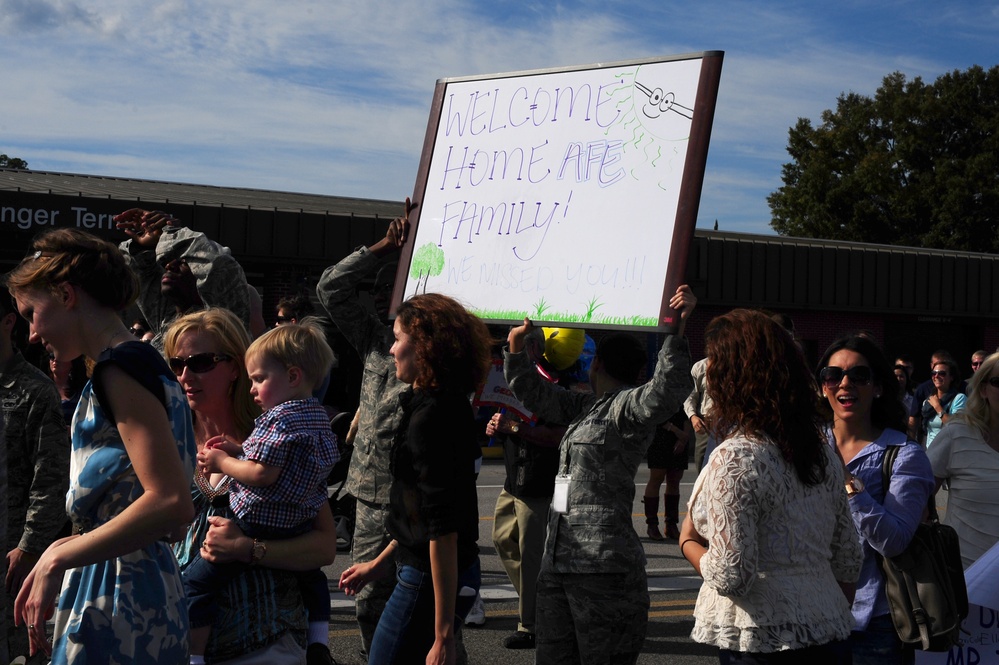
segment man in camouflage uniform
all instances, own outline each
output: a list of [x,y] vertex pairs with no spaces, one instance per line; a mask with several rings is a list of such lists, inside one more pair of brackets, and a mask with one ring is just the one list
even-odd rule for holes
[[70,440],[55,385],[42,371],[31,365],[12,347],[12,332],[18,316],[7,289],[0,287],[0,391],[5,429],[5,449],[9,463],[7,494],[7,572],[5,578],[7,594],[7,618],[5,626],[11,656],[28,655],[28,639],[26,627],[13,627],[13,602],[25,578],[46,548],[54,541],[67,520],[65,503],[69,480]]
[[666,338],[653,376],[645,385],[634,387],[645,362],[644,345],[632,336],[617,333],[601,340],[590,368],[591,395],[561,390],[540,379],[522,345],[531,327],[529,321],[511,331],[505,361],[505,375],[515,395],[532,411],[549,422],[569,425],[560,445],[559,469],[538,583],[536,639],[538,663],[636,663],[647,629],[649,601],[643,548],[632,522],[636,473],[657,426],[679,411],[691,388],[689,348],[681,333],[697,300],[685,285],[671,298],[670,306],[682,313],[677,333]]
[[695,443],[694,460],[698,472],[702,469],[706,453],[711,446],[710,419],[712,404],[710,396],[707,392],[706,379],[706,359],[702,359],[693,364],[691,371],[693,388],[684,403],[684,411],[691,423],[695,433]]
[[[0,417],[0,542],[6,542],[7,504],[7,454],[5,442],[4,419]],[[0,624],[3,628],[0,632],[0,663],[9,663],[11,659],[9,658],[7,631],[6,629],[8,620],[7,603],[0,603]],[[7,565],[5,559],[0,559],[0,572],[6,578]]]
[[[394,341],[393,329],[360,303],[357,292],[358,285],[377,271],[385,257],[395,254],[404,242],[408,224],[404,217],[392,222],[385,238],[369,248],[360,248],[324,272],[317,286],[317,296],[332,320],[359,354],[363,364],[358,426],[345,490],[357,499],[352,556],[354,564],[374,560],[392,541],[385,528],[392,477],[389,466],[391,448],[402,417],[400,396],[410,390],[410,386],[396,378],[395,360],[388,352]],[[356,596],[356,615],[361,634],[364,653],[368,652],[375,627],[395,584],[393,575],[366,585]]]
[[180,220],[164,212],[130,209],[115,217],[116,225],[131,238],[119,245],[126,261],[139,277],[140,291],[137,303],[142,314],[155,334],[151,344],[162,351],[163,335],[171,322],[180,314],[208,307],[221,307],[232,311],[250,331],[250,298],[244,271],[229,249],[200,233],[182,226]]

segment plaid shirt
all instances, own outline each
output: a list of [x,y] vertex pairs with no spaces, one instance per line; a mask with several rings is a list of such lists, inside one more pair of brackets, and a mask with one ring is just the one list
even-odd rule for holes
[[230,502],[232,510],[240,519],[255,525],[277,528],[290,528],[314,518],[322,504],[327,501],[326,479],[339,458],[336,437],[331,431],[326,413],[315,397],[304,400],[292,400],[276,406],[257,418],[253,432],[244,443],[242,458],[282,468],[281,474],[272,485],[265,487],[249,487],[233,479],[230,485]]

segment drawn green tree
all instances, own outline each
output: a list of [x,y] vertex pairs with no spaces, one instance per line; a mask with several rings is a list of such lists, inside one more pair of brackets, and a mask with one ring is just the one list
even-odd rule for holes
[[441,275],[444,265],[444,251],[434,243],[428,243],[415,250],[411,264],[410,277],[417,280],[415,293],[420,293],[420,281],[423,280],[423,293],[426,293],[429,277]]

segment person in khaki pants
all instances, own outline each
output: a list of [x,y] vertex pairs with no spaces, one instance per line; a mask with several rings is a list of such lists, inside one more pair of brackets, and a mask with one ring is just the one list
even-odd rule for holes
[[[504,647],[511,649],[531,649],[535,647],[536,590],[543,552],[549,508],[553,494],[558,462],[558,446],[567,428],[540,423],[530,425],[508,415],[497,413],[488,421],[486,435],[502,437],[507,475],[503,490],[497,500],[494,517],[493,540],[497,553],[519,597],[519,621],[517,631],[504,639]],[[585,332],[575,329],[544,328],[537,331],[527,339],[528,349],[539,375],[549,381],[566,387],[572,380],[569,373],[576,364],[585,343]]]
[[499,558],[519,597],[519,620],[517,631],[503,640],[504,647],[512,649],[529,649],[535,647],[536,586],[544,548],[548,511],[552,498],[558,459],[558,445],[564,432],[564,427],[532,426],[497,412],[489,421],[486,431],[488,436],[504,435],[504,453],[507,470],[507,479],[496,503],[492,538]]

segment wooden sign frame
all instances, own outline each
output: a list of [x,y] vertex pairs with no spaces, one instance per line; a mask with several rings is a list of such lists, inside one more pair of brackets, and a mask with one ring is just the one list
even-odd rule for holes
[[437,80],[413,197],[410,236],[402,251],[393,292],[391,316],[404,298],[429,290],[453,296],[489,323],[517,324],[526,316],[540,324],[570,327],[656,331],[672,329],[678,321],[667,303],[684,278],[696,221],[723,58],[721,50],[614,63]]

